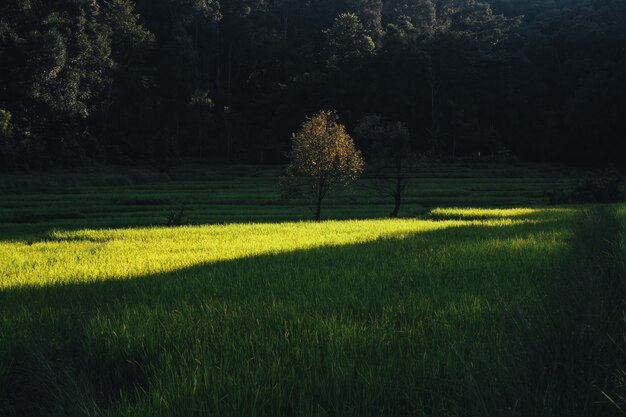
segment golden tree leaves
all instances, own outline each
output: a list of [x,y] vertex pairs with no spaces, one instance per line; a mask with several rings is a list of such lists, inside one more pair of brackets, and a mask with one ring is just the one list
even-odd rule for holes
[[346,130],[345,126],[339,123],[337,113],[332,110],[323,110],[308,118],[303,124],[300,131],[292,135],[292,149],[289,155],[291,162],[288,169],[288,175],[298,177],[305,177],[311,180],[311,187],[317,198],[317,207],[316,218],[319,219],[319,213],[322,199],[330,188],[339,184],[346,184],[358,178],[364,169],[365,164],[360,152],[355,146],[353,140]]

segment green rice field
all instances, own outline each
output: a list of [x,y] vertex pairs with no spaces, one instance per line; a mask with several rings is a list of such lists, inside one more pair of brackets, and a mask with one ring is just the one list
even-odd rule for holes
[[[626,324],[623,307],[626,272],[626,205],[584,206],[547,206],[545,192],[568,186],[569,173],[556,168],[502,167],[432,167],[423,170],[411,185],[398,220],[385,219],[392,206],[389,198],[373,192],[366,179],[329,197],[321,212],[326,221],[312,223],[310,205],[304,200],[282,200],[277,188],[279,168],[243,167],[215,170],[192,166],[161,174],[148,170],[68,172],[0,176],[0,416],[582,416],[617,416],[626,411]],[[185,225],[166,228],[167,215],[184,205]]]

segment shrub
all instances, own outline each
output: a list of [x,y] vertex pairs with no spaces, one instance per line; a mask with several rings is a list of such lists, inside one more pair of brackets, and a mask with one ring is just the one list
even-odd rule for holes
[[185,215],[185,203],[182,203],[178,210],[171,210],[168,214],[166,218],[166,226],[170,227],[174,227],[183,225],[188,222],[188,218]]
[[546,193],[550,205],[559,204],[614,203],[624,201],[624,195],[621,189],[622,178],[614,168],[610,168],[603,171],[595,173],[589,173],[575,183],[571,192],[567,192],[561,189]]
[[624,201],[624,195],[620,189],[622,179],[615,169],[611,168],[598,174],[594,174],[590,173],[578,181],[571,194],[571,201],[575,203],[612,203]]

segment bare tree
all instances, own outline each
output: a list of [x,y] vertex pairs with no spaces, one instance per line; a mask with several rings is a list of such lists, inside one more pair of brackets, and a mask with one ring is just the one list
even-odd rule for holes
[[379,115],[367,115],[356,124],[355,133],[357,138],[366,144],[368,158],[371,162],[368,167],[368,173],[376,179],[375,187],[378,191],[390,196],[394,199],[394,208],[390,214],[390,218],[396,218],[399,213],[404,193],[416,167],[418,159],[411,148],[409,131],[407,125],[401,122],[390,122],[385,120]]

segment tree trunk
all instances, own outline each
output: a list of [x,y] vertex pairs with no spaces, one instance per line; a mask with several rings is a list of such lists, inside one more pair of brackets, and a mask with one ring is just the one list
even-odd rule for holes
[[322,198],[324,198],[320,195],[319,195],[317,200],[315,216],[315,221],[320,221],[321,215],[321,210]]
[[175,136],[177,146],[180,142],[180,113],[177,112],[176,115],[175,121],[176,131]]
[[[227,134],[226,139],[226,160],[229,164],[230,163],[231,155],[231,143],[232,139],[231,124],[229,119],[227,119],[226,124],[226,128],[227,132],[225,133]],[[228,114],[226,118],[230,117]]]
[[230,107],[231,101],[231,95],[232,73],[232,44],[229,43],[228,50],[228,55],[227,60],[228,58],[227,67],[227,102]]
[[217,25],[216,42],[216,90],[218,94],[221,92],[221,61],[220,38],[220,34],[219,25]]
[[436,119],[436,91],[435,80],[431,81],[431,127],[435,132],[437,122]]
[[110,111],[112,104],[112,92],[113,80],[107,85],[106,94],[106,98],[105,102],[102,107],[103,107],[103,114],[102,125],[100,134],[102,142],[108,145],[108,139],[107,134]]
[[202,125],[201,120],[198,124],[197,136],[199,144],[199,158],[202,160],[204,156],[204,136],[202,130]]
[[455,160],[456,152],[456,133],[453,138],[452,149],[452,160]]
[[318,188],[318,193],[316,207],[315,217],[315,221],[320,221],[321,215],[321,208],[322,202],[324,195],[324,182],[321,182]]
[[390,218],[397,218],[398,216],[401,204],[401,199],[403,188],[402,161],[402,157],[401,148],[397,149],[401,152],[396,154],[395,171],[396,179],[395,189],[393,193],[394,199],[394,208],[390,215]]
[[395,193],[394,194],[394,199],[395,201],[394,208],[390,215],[390,218],[397,218],[398,216],[401,204],[401,193],[397,192]]

